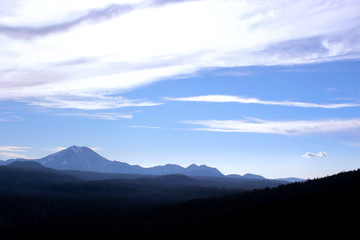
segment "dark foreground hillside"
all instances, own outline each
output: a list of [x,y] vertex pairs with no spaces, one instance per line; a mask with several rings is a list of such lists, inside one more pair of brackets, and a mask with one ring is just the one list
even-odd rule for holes
[[[42,239],[74,238],[129,239],[141,239],[153,237],[168,239],[185,238],[226,237],[239,239],[280,238],[294,239],[299,238],[314,238],[355,236],[358,229],[358,224],[360,181],[360,171],[358,170],[306,182],[284,185],[274,188],[237,193],[233,190],[217,188],[202,187],[186,184],[191,180],[186,178],[182,179],[185,184],[169,184],[165,184],[145,179],[139,181],[109,180],[85,182],[70,178],[66,183],[55,182],[39,185],[18,183],[23,185],[20,191],[3,187],[0,193],[0,239],[11,239],[23,237],[34,237]],[[38,188],[34,193],[29,192],[29,188]],[[50,178],[46,175],[46,179],[51,182]],[[193,199],[197,196],[203,198]]]
[[228,238],[236,237],[238,239],[332,239],[353,239],[359,229],[360,199],[360,170],[357,170],[315,180],[281,186],[273,189],[257,190],[250,192],[232,195],[206,201],[196,201],[187,203],[184,209],[191,209],[193,215],[203,212],[209,212],[216,213],[211,216],[208,215],[188,228],[184,235],[191,236],[202,236]]

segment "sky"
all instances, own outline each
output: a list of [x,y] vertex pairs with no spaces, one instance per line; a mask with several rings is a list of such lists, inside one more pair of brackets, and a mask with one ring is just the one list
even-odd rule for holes
[[360,2],[356,0],[333,1],[329,0],[300,1],[294,0],[142,0],[133,1],[99,0],[76,1],[60,0],[0,0],[0,159],[21,158],[39,158],[73,145],[90,147],[106,158],[147,167],[172,163],[186,167],[193,163],[215,167],[225,174],[259,174],[269,178],[289,177],[314,178],[360,168]]

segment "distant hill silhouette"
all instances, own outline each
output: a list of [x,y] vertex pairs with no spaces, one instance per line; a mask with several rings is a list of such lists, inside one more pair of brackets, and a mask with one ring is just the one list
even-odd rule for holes
[[183,186],[200,187],[217,188],[243,190],[261,189],[267,187],[273,187],[286,183],[286,181],[249,179],[235,179],[222,177],[202,176],[188,176],[181,174],[157,175],[132,174],[114,173],[105,173],[74,170],[58,170],[43,166],[38,162],[27,160],[22,161],[18,160],[16,161],[4,166],[0,166],[0,189],[6,187],[14,188],[16,186],[22,187],[27,186],[31,188],[56,183],[82,181],[114,181],[121,182],[130,186],[134,184],[141,189],[146,185],[157,186]]
[[[136,174],[158,175],[177,174],[181,174],[189,176],[224,176],[221,172],[215,168],[209,167],[205,165],[200,166],[193,164],[186,168],[173,164],[169,164],[162,166],[158,166],[146,168],[136,165],[130,165],[127,163],[116,161],[111,161],[103,157],[91,149],[87,147],[72,146],[68,148],[39,159],[32,159],[32,161],[40,162],[43,166],[61,170],[74,170],[87,171],[111,173]],[[24,159],[12,159],[2,163],[4,164],[19,160],[26,160]]]
[[189,176],[224,176],[218,169],[206,166],[207,165],[201,165],[199,166],[195,164],[191,164],[191,165],[185,168],[182,167],[178,165],[172,164],[167,164],[163,166],[157,166],[148,168],[144,168],[142,173],[145,174],[145,173],[149,174],[158,175],[179,174],[181,174]]
[[18,161],[13,162],[7,165],[7,167],[18,168],[39,169],[43,170],[47,168],[43,166],[43,165],[35,161],[28,160],[24,160],[22,161],[18,160]]
[[13,191],[20,191],[26,189],[30,191],[34,191],[34,187],[39,188],[39,187],[47,184],[54,183],[69,181],[73,181],[78,180],[78,178],[47,167],[42,166],[40,163],[33,161],[15,161],[5,166],[0,166],[0,190],[9,189],[13,189]]
[[276,180],[283,180],[291,183],[298,182],[302,182],[306,180],[304,179],[293,177],[289,177],[287,178],[279,178]]
[[266,179],[266,178],[260,175],[252,174],[248,173],[243,175],[242,176],[237,174],[233,174],[227,175],[227,177],[236,178],[241,178],[256,179]]
[[[179,174],[189,176],[225,177],[219,170],[215,168],[204,165],[200,165],[192,164],[185,168],[175,164],[168,164],[161,166],[157,166],[146,168],[136,165],[131,165],[127,163],[118,161],[111,161],[100,155],[88,147],[80,147],[75,145],[68,148],[39,159],[31,159],[32,162],[37,162],[42,164],[43,166],[59,170],[70,170],[87,171],[103,173],[117,173],[126,174],[149,175],[160,175]],[[262,180],[266,179],[262,176],[248,173],[242,176],[235,174],[225,176],[231,178],[257,179]],[[16,161],[30,161],[26,159],[11,159],[6,161],[0,161],[0,165],[7,165]],[[279,179],[280,181],[293,182],[292,178],[287,179]],[[94,173],[90,176],[93,177]],[[303,179],[297,179],[300,181]]]

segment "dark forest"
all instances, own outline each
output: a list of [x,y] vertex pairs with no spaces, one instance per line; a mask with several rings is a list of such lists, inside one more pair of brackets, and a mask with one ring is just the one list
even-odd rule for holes
[[288,184],[282,184],[278,182],[254,180],[242,180],[236,183],[210,179],[188,177],[181,175],[124,177],[115,179],[95,180],[84,180],[68,173],[47,168],[35,168],[0,166],[0,239],[13,239],[22,237],[47,238],[75,238],[128,239],[153,237],[170,239],[196,237],[236,237],[236,239],[255,239],[267,237],[276,238],[313,238],[354,236],[358,224],[356,217],[359,211],[360,170],[345,172],[323,178]]

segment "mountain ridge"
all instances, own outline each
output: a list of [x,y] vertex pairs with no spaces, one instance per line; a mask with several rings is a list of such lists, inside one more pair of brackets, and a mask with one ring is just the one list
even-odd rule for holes
[[[43,165],[43,166],[59,170],[71,170],[90,171],[108,173],[138,174],[151,175],[183,174],[189,176],[205,176],[222,177],[224,176],[218,169],[204,165],[200,165],[192,164],[185,168],[175,164],[169,164],[145,168],[138,165],[131,165],[127,163],[118,161],[113,161],[109,160],[87,147],[80,147],[75,145],[51,154],[45,157],[37,159],[31,159],[31,161],[37,162]],[[10,159],[1,163],[4,165],[17,161],[30,161],[26,159]]]
[[[143,175],[159,175],[180,174],[188,176],[206,176],[217,177],[238,178],[262,180],[267,179],[260,175],[248,173],[243,175],[233,174],[225,175],[215,167],[210,167],[206,165],[200,165],[192,164],[186,167],[175,164],[168,164],[149,167],[144,167],[137,165],[131,165],[125,162],[115,161],[109,160],[88,147],[82,146],[82,147],[74,145],[72,146],[39,159],[11,159],[4,161],[0,161],[0,165],[6,165],[16,161],[31,161],[40,163],[44,166],[58,170],[69,170],[86,171],[104,173],[138,174]],[[305,179],[296,178],[283,178],[277,180],[283,180],[288,182],[303,181]]]

